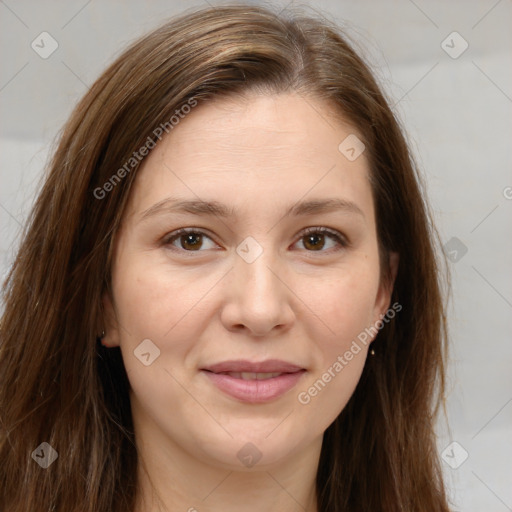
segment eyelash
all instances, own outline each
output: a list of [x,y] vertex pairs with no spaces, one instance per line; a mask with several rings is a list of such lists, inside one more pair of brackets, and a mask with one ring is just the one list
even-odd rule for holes
[[[311,227],[303,230],[299,238],[299,240],[310,234],[321,234],[328,235],[338,243],[338,247],[329,249],[316,251],[304,249],[306,252],[313,253],[317,252],[322,253],[330,253],[339,251],[349,246],[349,242],[347,240],[340,232],[326,227]],[[166,235],[163,240],[163,244],[170,247],[173,250],[184,253],[191,253],[204,252],[200,250],[194,251],[188,251],[184,249],[173,246],[172,243],[182,235],[190,234],[203,235],[210,239],[212,238],[205,232],[200,229],[194,228],[182,228]]]

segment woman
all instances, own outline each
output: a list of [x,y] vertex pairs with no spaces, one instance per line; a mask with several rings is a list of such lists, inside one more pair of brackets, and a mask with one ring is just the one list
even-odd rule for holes
[[318,19],[274,13],[264,8],[237,5],[200,10],[173,20],[136,42],[107,69],[77,106],[64,131],[26,229],[19,252],[5,286],[5,309],[1,325],[0,379],[1,429],[0,509],[12,511],[274,511],[448,511],[435,442],[435,413],[443,392],[446,331],[433,227],[404,137],[373,76],[336,27]]

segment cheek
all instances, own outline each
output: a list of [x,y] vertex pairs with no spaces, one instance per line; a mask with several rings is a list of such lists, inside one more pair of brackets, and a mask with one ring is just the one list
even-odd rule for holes
[[175,414],[186,397],[179,383],[185,381],[187,369],[183,367],[187,356],[192,349],[198,333],[205,327],[201,322],[208,321],[196,312],[200,309],[200,300],[208,288],[208,283],[193,281],[185,272],[170,272],[158,265],[144,264],[144,257],[130,259],[120,258],[118,268],[123,270],[113,275],[113,284],[116,301],[116,314],[120,331],[120,346],[125,367],[134,395],[143,408],[153,412],[168,409],[170,404]]
[[121,338],[134,338],[147,337],[162,340],[172,332],[177,330],[206,293],[214,280],[211,275],[205,278],[188,275],[187,270],[173,271],[164,265],[147,260],[141,254],[140,257],[126,258],[121,258],[118,263],[118,268],[123,270],[113,275],[114,295],[116,299],[116,312],[119,323],[126,328]]
[[378,269],[371,265],[354,265],[350,270],[338,269],[330,274],[327,278],[320,281],[309,281],[299,293],[304,297],[307,305],[317,318],[317,322],[308,322],[317,329],[314,336],[311,332],[311,339],[315,340],[326,356],[331,356],[344,348],[366,328],[372,324],[378,287]]
[[333,421],[343,409],[354,392],[364,367],[371,338],[366,331],[372,324],[375,301],[378,285],[378,273],[373,266],[362,266],[356,271],[354,266],[351,272],[338,272],[336,278],[330,279],[328,283],[320,282],[308,289],[308,306],[317,314],[319,321],[314,323],[316,330],[309,333],[310,340],[315,340],[314,348],[317,352],[317,364],[311,377],[298,391],[297,400],[306,410],[307,416],[320,420],[325,429]]
[[[163,265],[158,262],[147,262],[142,255],[138,257],[120,257],[117,267],[119,271],[113,275],[114,296],[116,297],[116,313],[120,330],[120,346],[123,356],[124,363],[132,388],[139,397],[148,403],[154,403],[160,392],[177,405],[183,399],[178,382],[184,382],[194,362],[194,355],[198,349],[198,343],[211,321],[212,310],[209,306],[209,293],[219,280],[219,276],[211,271],[201,276],[196,273],[192,274],[188,269],[170,270],[168,265]],[[140,357],[149,352],[150,356]]]

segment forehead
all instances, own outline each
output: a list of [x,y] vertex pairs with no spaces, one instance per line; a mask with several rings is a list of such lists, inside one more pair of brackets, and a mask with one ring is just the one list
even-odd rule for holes
[[[218,98],[202,103],[183,118],[180,122],[166,138],[167,145],[176,156],[184,152],[189,158],[193,152],[200,158],[208,153],[223,157],[224,161],[238,162],[256,159],[262,163],[285,156],[289,159],[293,154],[295,160],[306,155],[308,160],[316,164],[337,154],[341,133],[355,133],[355,129],[341,119],[335,119],[332,105],[319,100],[295,94],[266,95],[253,93],[248,95]],[[166,149],[160,146],[158,153]]]
[[219,98],[199,104],[176,125],[156,146],[146,158],[137,176],[129,208],[131,213],[141,212],[169,195],[199,199],[217,199],[235,208],[246,209],[250,204],[269,205],[288,204],[307,196],[337,196],[356,203],[372,217],[373,207],[370,186],[368,178],[369,168],[364,152],[354,160],[349,160],[340,149],[340,144],[349,137],[360,136],[350,124],[334,117],[332,105],[296,94],[266,95],[254,94],[249,96]]

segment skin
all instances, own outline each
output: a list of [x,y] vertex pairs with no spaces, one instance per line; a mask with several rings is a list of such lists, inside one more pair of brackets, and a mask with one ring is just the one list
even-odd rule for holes
[[[267,95],[252,93],[245,97],[217,99],[197,106],[148,154],[138,175],[115,244],[112,274],[112,295],[103,296],[107,313],[104,345],[120,346],[131,387],[130,393],[137,445],[140,454],[138,512],[163,510],[232,511],[316,511],[315,481],[323,433],[344,408],[358,383],[370,346],[361,344],[361,351],[307,404],[299,403],[298,394],[308,390],[366,328],[373,325],[388,310],[393,282],[381,282],[373,199],[368,179],[369,167],[365,154],[350,162],[337,148],[355,129],[328,116],[329,105],[297,94]],[[247,404],[221,392],[199,369],[207,365],[231,359],[265,360],[273,358],[295,363],[307,370],[293,389],[268,403]],[[171,195],[186,199],[217,200],[234,209],[237,215],[227,218],[162,210],[143,219],[144,212]],[[355,203],[362,213],[345,209],[286,218],[285,210],[302,200],[336,198]],[[264,252],[250,264],[236,252],[238,245],[251,235]],[[161,351],[159,357],[146,367],[133,352],[147,338]],[[316,233],[312,244],[302,231],[309,227],[326,227],[339,232],[349,243],[345,248],[329,235]],[[251,468],[243,464],[236,454],[249,442],[256,447],[262,458]],[[205,234],[187,245],[188,237],[168,237],[181,227],[196,228]],[[396,274],[398,256],[391,255],[392,277]]]

